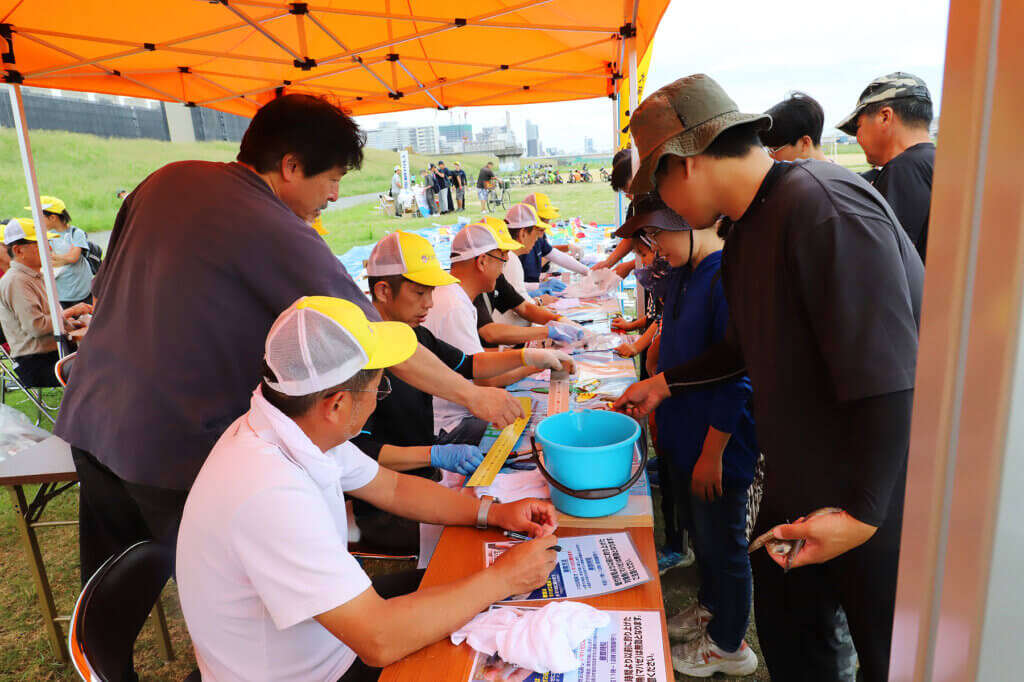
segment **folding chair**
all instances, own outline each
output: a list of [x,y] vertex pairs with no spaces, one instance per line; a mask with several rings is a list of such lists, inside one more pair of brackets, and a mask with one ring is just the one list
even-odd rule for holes
[[39,425],[44,416],[52,423],[55,423],[59,405],[51,406],[45,402],[41,388],[31,387],[26,386],[18,376],[14,368],[15,361],[0,344],[0,403],[6,403],[7,392],[21,391],[25,396],[37,409],[36,425]]
[[[149,613],[153,610],[172,571],[173,557],[171,549],[151,541],[142,541],[111,557],[89,578],[77,601],[70,621],[68,647],[74,667],[85,682],[120,682],[132,674],[134,644]],[[198,670],[185,679],[193,682],[199,680]]]
[[54,368],[57,379],[62,387],[66,387],[69,380],[72,367],[77,351],[61,358],[57,363]]

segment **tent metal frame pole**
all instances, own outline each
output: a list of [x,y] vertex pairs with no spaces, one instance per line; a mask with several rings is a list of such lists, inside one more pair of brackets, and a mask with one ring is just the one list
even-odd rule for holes
[[36,228],[44,287],[47,296],[53,332],[57,345],[59,356],[63,358],[68,353],[64,337],[64,328],[62,310],[59,303],[51,259],[51,251],[46,236],[47,232],[43,216],[36,172],[29,137],[21,86],[17,84],[8,84],[13,118],[18,138],[28,194]]
[[638,97],[638,90],[639,86],[637,68],[637,39],[635,35],[628,39],[629,67],[630,90],[629,93],[629,111],[631,115],[635,111],[639,104]]

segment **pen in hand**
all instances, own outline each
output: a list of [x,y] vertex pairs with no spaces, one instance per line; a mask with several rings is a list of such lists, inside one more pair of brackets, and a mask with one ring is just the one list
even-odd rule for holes
[[[505,536],[514,539],[522,541],[529,541],[533,539],[527,535],[513,531],[504,530],[503,532]],[[557,545],[554,545],[548,549],[550,549],[556,552],[556,553],[562,550],[561,546]]]

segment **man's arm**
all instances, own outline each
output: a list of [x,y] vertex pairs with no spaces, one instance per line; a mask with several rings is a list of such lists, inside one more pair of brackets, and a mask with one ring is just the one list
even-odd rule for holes
[[489,345],[516,345],[525,343],[530,341],[541,340],[548,338],[548,331],[546,327],[525,327],[492,322],[482,326],[478,330],[479,336]]
[[422,346],[418,346],[412,357],[405,362],[389,369],[397,376],[407,383],[422,391],[466,407],[476,416],[501,428],[510,424],[522,415],[520,403],[504,390],[493,388],[477,386],[452,370],[438,359],[434,354]]
[[22,328],[36,337],[49,336],[54,332],[46,300],[37,298],[28,287],[12,287],[10,294],[10,299],[9,303]]
[[550,321],[558,320],[561,316],[547,309],[537,305],[529,301],[524,301],[512,309],[522,318],[536,324],[543,325]]
[[542,370],[540,368],[532,367],[521,367],[501,374],[486,378],[482,378],[474,379],[474,382],[482,386],[506,387]]
[[544,256],[554,264],[579,274],[585,275],[589,273],[590,269],[569,255],[554,248]]
[[556,541],[553,535],[517,545],[506,552],[490,567],[453,582],[387,600],[383,599],[371,588],[344,604],[315,617],[320,624],[351,648],[368,666],[383,667],[447,636],[492,604],[510,595],[527,592],[543,585],[556,564],[557,553],[551,549]]

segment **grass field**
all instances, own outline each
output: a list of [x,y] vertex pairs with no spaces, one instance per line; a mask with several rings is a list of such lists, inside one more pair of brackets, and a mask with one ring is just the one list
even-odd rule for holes
[[[110,230],[120,204],[116,197],[118,189],[132,189],[153,171],[168,163],[190,159],[214,161],[232,161],[238,152],[238,144],[233,142],[209,142],[181,144],[150,140],[100,138],[96,136],[58,131],[34,131],[30,136],[41,193],[58,196],[65,201],[76,225],[88,232]],[[28,202],[17,139],[12,129],[0,129],[0,185],[6,189],[0,196],[0,218],[29,215],[24,209]],[[398,163],[398,153],[366,148],[363,169],[348,174],[342,181],[340,188],[343,197],[387,190],[394,166]],[[448,164],[458,159],[474,183],[480,167],[493,158],[481,155],[458,155],[444,158]],[[410,154],[410,164],[416,173],[439,159]]]

